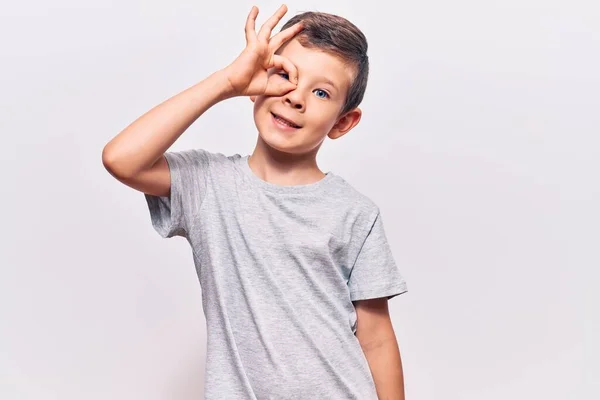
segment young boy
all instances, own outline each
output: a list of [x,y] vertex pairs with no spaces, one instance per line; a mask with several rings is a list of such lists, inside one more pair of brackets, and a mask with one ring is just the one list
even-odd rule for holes
[[[183,236],[190,243],[202,290],[203,307],[207,325],[205,400],[265,399],[358,399],[405,399],[400,356],[386,301],[406,291],[406,285],[394,261],[386,236],[378,207],[339,176],[319,171],[315,157],[325,138],[338,139],[359,123],[368,72],[367,42],[361,31],[348,21],[335,15],[309,12],[295,16],[273,38],[270,33],[288,10],[283,6],[255,33],[256,7],[252,7],[245,26],[247,46],[234,62],[141,116],[106,145],[102,161],[109,172],[125,184],[144,193],[155,230],[163,237]],[[258,132],[256,147],[250,156],[224,155],[199,149],[176,152],[165,152],[191,124],[215,103],[236,96],[249,96],[254,103],[254,118]]]

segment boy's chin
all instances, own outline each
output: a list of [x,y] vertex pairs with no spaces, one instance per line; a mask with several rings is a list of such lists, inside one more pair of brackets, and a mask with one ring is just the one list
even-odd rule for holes
[[259,136],[261,141],[263,142],[264,146],[277,152],[284,153],[292,155],[300,155],[307,152],[304,146],[296,140],[291,140],[283,136],[281,132],[270,130],[269,132],[268,130],[262,133],[259,130]]
[[259,134],[261,141],[268,147],[279,152],[290,153],[297,153],[297,148],[293,144],[286,140],[282,140],[282,138],[278,136],[278,132],[267,132],[266,134],[260,133]]
[[[287,154],[291,156],[302,156],[314,153],[315,152],[315,148],[309,144],[305,143],[300,143],[296,141],[292,141],[282,138],[278,132],[269,132],[266,134],[259,133],[259,137],[263,144],[263,146],[275,152]],[[320,143],[317,147],[317,152],[320,145]]]

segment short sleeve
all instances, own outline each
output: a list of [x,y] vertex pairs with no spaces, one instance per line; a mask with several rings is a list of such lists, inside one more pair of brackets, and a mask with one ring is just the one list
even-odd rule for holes
[[405,281],[398,268],[388,243],[381,214],[378,209],[373,223],[359,251],[358,255],[350,273],[348,284],[350,295],[352,301],[386,297],[388,300],[407,291],[407,287]]
[[164,154],[169,168],[171,184],[170,196],[156,196],[144,193],[148,206],[153,228],[164,238],[169,238],[175,236],[187,237],[192,220],[198,211],[205,197],[207,185],[206,181],[209,173],[210,153],[201,149],[193,149],[177,152],[168,152]]

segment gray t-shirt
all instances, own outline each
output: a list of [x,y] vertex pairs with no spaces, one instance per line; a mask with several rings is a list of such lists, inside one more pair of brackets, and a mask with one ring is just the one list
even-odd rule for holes
[[357,322],[353,301],[381,297],[391,298],[406,291],[406,284],[394,260],[387,241],[379,208],[332,171],[316,183],[292,186],[277,185],[262,180],[250,169],[247,156],[229,156],[200,149],[166,153],[172,181],[170,198],[145,194],[153,226],[162,237],[183,236],[190,242],[202,293],[202,301],[207,327],[207,345],[205,387],[205,400],[314,400],[377,400],[376,390],[367,360],[355,335]]

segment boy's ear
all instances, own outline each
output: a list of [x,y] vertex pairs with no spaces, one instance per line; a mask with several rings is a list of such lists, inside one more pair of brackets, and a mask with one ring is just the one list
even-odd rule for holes
[[338,122],[333,127],[328,134],[328,137],[332,139],[336,139],[341,137],[347,133],[359,123],[362,116],[362,110],[359,108],[355,108],[339,118]]

